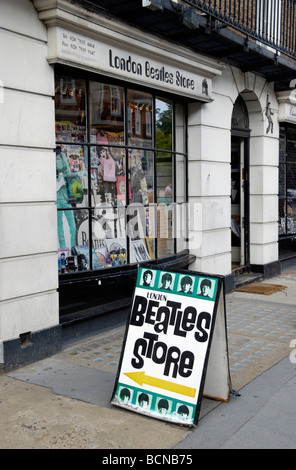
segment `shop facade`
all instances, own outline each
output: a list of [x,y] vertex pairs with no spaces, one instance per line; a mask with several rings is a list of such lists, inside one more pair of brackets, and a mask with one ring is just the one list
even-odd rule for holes
[[[66,324],[77,324],[75,335],[79,336],[80,320],[87,317],[90,326],[99,316],[104,327],[118,320],[123,307],[128,308],[138,264],[146,263],[224,275],[226,292],[234,288],[234,268],[242,268],[270,275],[281,272],[278,249],[279,231],[279,159],[283,136],[280,99],[271,83],[261,76],[198,54],[187,48],[181,47],[102,14],[85,9],[78,3],[61,0],[12,1],[3,3],[1,20],[1,62],[9,64],[1,78],[1,105],[0,155],[5,183],[1,197],[1,225],[6,228],[1,234],[0,362],[6,369],[52,353],[60,348]],[[287,211],[288,199],[295,196],[287,192],[281,196]],[[24,12],[20,23],[16,10]],[[285,229],[292,224],[286,215]],[[287,140],[294,132],[287,130]]]
[[279,120],[280,124],[279,147],[279,257],[282,263],[288,267],[293,265],[295,261],[295,238],[296,234],[295,217],[295,175],[296,127],[296,109],[295,105],[296,101],[295,94],[295,90],[289,90],[276,93],[279,103]]
[[196,218],[200,216],[200,207],[196,215],[190,208],[188,189],[188,101],[207,103],[212,101],[212,78],[221,71],[213,62],[205,59],[196,67],[193,55],[187,51],[185,56],[174,53],[171,44],[161,49],[152,37],[144,44],[138,37],[128,38],[125,25],[117,24],[117,31],[108,19],[97,19],[104,32],[93,34],[92,25],[87,20],[78,32],[64,18],[64,27],[60,17],[58,24],[49,23],[49,60],[55,70],[55,89],[57,184],[73,181],[80,187],[76,199],[69,200],[69,187],[58,188],[57,198],[59,251],[66,273],[60,272],[60,312],[63,323],[91,313],[93,307],[97,309],[98,299],[109,309],[123,304],[123,299],[129,302],[133,287],[137,264],[143,262],[158,263],[186,268],[194,257],[189,248],[192,227],[198,226]]

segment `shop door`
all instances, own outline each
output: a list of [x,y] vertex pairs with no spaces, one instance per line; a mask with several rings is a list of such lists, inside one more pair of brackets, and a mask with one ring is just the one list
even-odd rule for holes
[[231,143],[231,239],[232,261],[232,269],[249,264],[248,263],[248,222],[248,193],[247,189],[248,171],[248,139],[240,136],[232,136]]

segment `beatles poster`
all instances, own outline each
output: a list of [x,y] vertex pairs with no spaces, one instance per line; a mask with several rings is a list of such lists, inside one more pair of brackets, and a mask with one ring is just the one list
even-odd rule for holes
[[190,426],[196,425],[198,420],[208,360],[222,281],[221,277],[209,276],[189,271],[176,271],[156,269],[152,267],[139,267],[137,281],[125,335],[118,372],[111,402],[114,405],[149,416],[174,423]]

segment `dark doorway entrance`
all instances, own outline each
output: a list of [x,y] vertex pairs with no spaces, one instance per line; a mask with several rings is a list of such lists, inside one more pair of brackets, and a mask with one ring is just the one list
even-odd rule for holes
[[232,118],[231,145],[231,238],[232,270],[239,268],[246,267],[249,265],[249,122],[247,109],[243,99],[239,96],[235,103]]
[[231,241],[232,263],[233,269],[250,264],[249,263],[249,257],[248,216],[248,138],[233,135],[231,139]]

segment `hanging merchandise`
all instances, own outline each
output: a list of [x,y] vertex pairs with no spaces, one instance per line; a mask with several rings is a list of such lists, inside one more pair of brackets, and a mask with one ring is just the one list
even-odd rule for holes
[[108,140],[107,136],[104,132],[100,131],[97,133],[96,140],[97,144],[101,145],[101,147],[98,147],[99,161],[103,168],[103,180],[107,182],[116,182],[117,180],[115,173],[116,173],[116,167],[114,159],[112,157],[108,148],[106,145],[108,145]]
[[107,182],[115,182],[117,181],[116,174],[116,169],[115,162],[112,157],[110,153],[106,147],[102,147],[99,151],[99,155],[100,155],[99,161],[101,164],[103,168],[103,180]]

